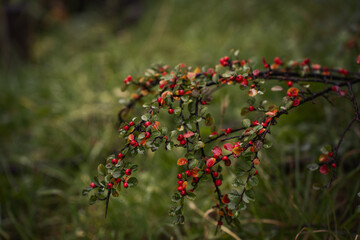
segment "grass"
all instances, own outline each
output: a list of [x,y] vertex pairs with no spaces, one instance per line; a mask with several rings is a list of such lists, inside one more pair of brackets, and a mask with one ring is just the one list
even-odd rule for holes
[[[348,39],[355,36],[350,30],[360,21],[358,1],[349,1],[345,4],[338,1],[226,1],[173,1],[146,2],[146,11],[136,25],[118,32],[97,13],[89,12],[76,16],[38,37],[34,47],[35,62],[12,69],[2,69],[0,85],[1,136],[0,157],[0,237],[6,239],[167,239],[231,238],[225,233],[214,236],[214,226],[197,213],[187,208],[185,225],[173,226],[167,213],[174,186],[176,168],[173,154],[180,156],[180,152],[147,154],[145,158],[135,160],[140,163],[139,184],[136,189],[122,193],[119,198],[111,201],[108,218],[104,219],[104,204],[88,206],[87,199],[81,196],[81,189],[89,183],[98,163],[112,151],[120,148],[121,141],[116,136],[116,113],[121,107],[118,101],[129,97],[129,93],[119,91],[123,78],[129,74],[139,76],[152,62],[163,62],[173,65],[182,62],[192,65],[212,65],[232,48],[240,48],[242,56],[259,61],[263,55],[269,59],[278,56],[288,59],[301,59],[306,57],[329,66],[349,66],[355,70],[354,57],[359,53],[345,47]],[[244,239],[294,239],[303,227],[308,227],[311,238],[321,239],[332,234],[313,232],[325,229],[342,239],[354,239],[359,230],[359,214],[355,211],[360,199],[355,194],[359,192],[358,137],[355,131],[349,133],[341,150],[343,159],[338,180],[330,190],[314,191],[311,184],[325,180],[306,170],[306,163],[311,162],[320,153],[318,149],[322,144],[335,143],[342,130],[335,126],[345,126],[350,106],[337,101],[335,109],[323,101],[315,105],[309,104],[302,109],[281,119],[273,135],[273,148],[263,154],[260,172],[260,184],[256,190],[256,201],[240,217],[241,226],[231,230]],[[222,97],[228,94],[230,106],[224,117],[224,125],[237,125],[242,119],[234,119],[243,103],[235,91],[226,89],[221,96],[218,92],[214,97],[213,112],[219,111]],[[208,210],[214,203],[211,189],[203,189],[194,204],[203,211]],[[230,188],[231,182],[225,182]]]

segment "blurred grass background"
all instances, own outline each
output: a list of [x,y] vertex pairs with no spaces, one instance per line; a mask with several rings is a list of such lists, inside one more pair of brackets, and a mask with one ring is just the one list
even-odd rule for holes
[[[239,48],[242,57],[259,61],[263,55],[270,60],[277,56],[286,59],[300,60],[307,57],[313,61],[332,67],[347,67],[356,72],[355,57],[359,54],[360,22],[360,2],[355,0],[345,1],[328,0],[304,1],[257,0],[251,1],[194,1],[186,0],[154,1],[68,1],[56,0],[52,1],[33,1],[24,5],[19,1],[5,1],[1,7],[3,29],[11,24],[10,17],[17,8],[31,17],[15,23],[15,31],[28,47],[20,48],[22,42],[6,36],[6,30],[2,31],[2,64],[0,72],[0,174],[0,239],[209,239],[214,238],[231,239],[227,234],[221,233],[214,237],[214,226],[195,212],[187,208],[185,226],[173,226],[167,212],[171,204],[170,197],[175,188],[177,167],[174,163],[174,154],[179,157],[182,152],[147,154],[145,159],[137,159],[141,168],[136,174],[140,182],[136,189],[121,192],[120,198],[111,200],[109,216],[104,220],[104,203],[88,206],[86,197],[81,197],[81,189],[89,184],[99,162],[110,153],[121,147],[116,130],[117,112],[123,106],[118,101],[131,95],[119,89],[126,75],[140,76],[151,63],[165,63],[173,66],[181,62],[196,66],[212,66],[232,48]],[[259,171],[260,183],[256,190],[256,201],[240,216],[241,226],[231,230],[244,239],[293,239],[304,226],[313,231],[325,229],[330,232],[302,234],[310,239],[332,239],[335,234],[340,239],[354,239],[359,230],[359,198],[355,195],[360,192],[359,169],[359,125],[349,132],[341,149],[342,163],[339,167],[339,177],[330,190],[314,191],[311,184],[326,180],[306,170],[306,164],[315,161],[322,144],[335,144],[343,128],[352,116],[351,104],[336,100],[333,107],[320,99],[316,105],[308,104],[279,120],[279,126],[273,130],[273,148],[265,153]],[[238,95],[238,89],[225,89],[214,95],[213,113],[219,112],[225,95],[229,97],[229,106],[224,117],[224,126],[235,126],[241,122],[240,107],[247,105],[245,95]],[[214,203],[212,189],[202,188],[195,203],[199,209],[206,212]],[[279,100],[280,95],[268,94],[271,101]],[[224,188],[232,186],[230,181],[224,184]]]

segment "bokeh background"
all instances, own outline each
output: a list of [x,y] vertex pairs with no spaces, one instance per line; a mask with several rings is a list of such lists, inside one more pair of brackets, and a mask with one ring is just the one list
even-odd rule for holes
[[[148,154],[140,161],[140,169],[136,174],[139,180],[138,188],[121,192],[120,197],[111,201],[108,217],[104,218],[104,202],[89,206],[87,197],[81,197],[81,189],[89,184],[99,162],[122,146],[116,130],[117,113],[131,93],[120,91],[126,75],[140,76],[152,63],[165,63],[173,66],[181,62],[195,66],[214,66],[220,57],[229,54],[230,49],[240,49],[240,56],[259,62],[263,56],[270,60],[277,56],[286,59],[300,60],[306,57],[330,67],[346,67],[353,71],[359,71],[354,59],[360,52],[360,1],[318,0],[217,1],[165,0],[161,1],[139,0],[43,0],[34,1],[6,0],[1,2],[0,137],[0,239],[233,239],[223,232],[214,235],[215,227],[197,212],[187,208],[185,225],[173,226],[167,212],[171,203],[170,197],[175,188],[177,168],[174,155],[181,156],[181,152]],[[273,148],[266,152],[259,171],[260,183],[256,190],[256,201],[247,208],[240,217],[241,224],[231,230],[244,239],[294,239],[304,226],[309,229],[298,239],[354,239],[360,230],[359,203],[360,182],[359,155],[360,130],[357,124],[348,134],[340,150],[342,161],[339,167],[339,178],[329,190],[315,191],[312,185],[327,180],[307,170],[306,165],[317,159],[321,145],[335,143],[352,114],[351,104],[343,100],[334,100],[334,106],[321,99],[314,104],[310,103],[280,120],[272,135]],[[237,89],[226,89],[214,95],[212,112],[219,112],[221,107],[228,106],[222,126],[235,126],[241,122],[240,108],[247,105],[245,95],[239,95]],[[199,210],[206,211],[215,203],[212,189],[203,189],[194,203]],[[270,100],[279,100],[281,96],[269,94]],[[231,187],[231,180],[223,184],[225,189]],[[319,234],[313,230],[327,230]],[[128,116],[132,117],[138,110]]]

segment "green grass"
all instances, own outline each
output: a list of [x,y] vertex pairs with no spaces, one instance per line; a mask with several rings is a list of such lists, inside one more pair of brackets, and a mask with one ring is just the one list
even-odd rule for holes
[[[167,212],[171,203],[170,197],[175,187],[176,168],[174,154],[181,157],[181,152],[147,154],[144,159],[136,159],[141,167],[136,174],[139,179],[138,188],[121,193],[119,198],[111,201],[108,218],[104,219],[104,203],[88,206],[86,197],[81,197],[81,189],[89,184],[99,162],[122,145],[116,134],[116,115],[121,106],[119,100],[129,98],[129,93],[120,91],[122,80],[128,75],[140,76],[151,63],[161,62],[173,65],[183,62],[192,65],[213,65],[232,48],[239,48],[243,57],[259,61],[263,55],[270,60],[275,56],[297,60],[306,57],[329,66],[347,66],[356,71],[354,59],[358,52],[345,47],[347,40],[355,35],[350,31],[360,20],[358,1],[290,1],[176,1],[146,2],[146,11],[138,23],[130,28],[114,32],[114,26],[95,13],[88,12],[80,16],[74,16],[61,26],[57,26],[37,38],[34,47],[35,62],[12,69],[1,69],[0,94],[1,125],[0,166],[0,239],[171,239],[231,238],[223,232],[214,237],[214,226],[187,207],[185,225],[173,226]],[[306,164],[314,160],[323,144],[335,143],[347,121],[350,117],[351,105],[335,101],[335,109],[321,100],[315,105],[309,104],[280,120],[273,133],[273,148],[263,154],[260,172],[260,184],[256,189],[256,201],[240,217],[241,226],[232,230],[244,239],[294,239],[297,233],[305,226],[313,230],[329,230],[342,239],[355,239],[354,233],[359,233],[359,214],[355,212],[360,199],[355,194],[359,192],[358,135],[355,130],[348,134],[342,147],[343,165],[339,166],[339,177],[330,190],[314,191],[311,184],[325,180],[306,170]],[[229,95],[229,107],[224,117],[224,125],[234,126],[240,123],[240,107],[246,104],[245,98],[240,98],[237,91],[227,89],[214,95],[213,113],[219,111],[222,97]],[[202,189],[195,203],[199,209],[206,212],[214,203],[213,189]],[[309,232],[311,239],[323,239],[330,234]],[[269,95],[274,100],[279,96]],[[230,187],[231,181],[223,184]],[[267,223],[264,219],[274,220]]]

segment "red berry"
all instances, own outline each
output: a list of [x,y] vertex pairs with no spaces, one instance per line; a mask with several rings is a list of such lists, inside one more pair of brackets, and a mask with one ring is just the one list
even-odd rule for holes
[[304,59],[303,63],[305,64],[309,64],[310,62],[311,61],[307,58],[305,59]]
[[125,174],[129,176],[130,174],[131,176],[131,169],[126,169],[125,172]]
[[113,186],[113,184],[112,183],[108,183],[107,185],[107,189],[111,189]]
[[124,129],[126,132],[129,128],[129,126],[127,125],[126,126],[125,124]]
[[259,123],[256,119],[256,121],[254,121],[251,123],[255,126],[260,124]]
[[160,105],[162,101],[162,98],[160,96],[158,99],[157,97],[157,101]]
[[255,177],[258,173],[257,169],[254,174]]
[[267,125],[267,124],[263,122],[260,124],[264,127],[268,126]]
[[114,159],[111,160],[111,163],[114,165],[116,165],[118,161],[115,157]]
[[95,188],[96,187],[95,183],[91,182],[93,183],[90,183],[90,187]]
[[178,173],[180,174],[177,174],[177,178],[181,180],[182,178],[182,174]]
[[203,171],[207,174],[210,174],[211,170],[208,168],[207,168]]
[[185,94],[185,91],[182,89],[179,90],[179,95],[182,96]]
[[218,171],[217,173],[216,171],[212,173],[212,175],[215,179],[218,175]]
[[282,65],[282,62],[279,57],[275,57],[274,59],[274,63],[280,65]]
[[151,134],[150,132],[145,132],[145,137],[146,139],[150,138]]
[[185,141],[184,139],[180,141],[180,145],[185,145],[186,143],[186,139]]
[[183,135],[180,134],[177,138],[178,141],[180,141],[184,139]]
[[217,179],[215,183],[217,185],[215,186],[220,186],[222,183],[221,179]]
[[252,106],[249,106],[249,111],[254,111],[256,109]]
[[336,168],[338,166],[334,163],[332,164],[331,165],[332,168]]
[[199,181],[199,177],[193,177],[192,181],[195,183]]
[[169,114],[173,114],[174,112],[174,111],[171,107],[168,111]]
[[287,96],[290,97],[292,97],[292,93],[291,92],[287,92]]
[[223,225],[222,221],[219,221],[218,224],[218,226],[222,226]]
[[147,127],[151,125],[151,122],[150,121],[146,121],[144,124],[145,127]]
[[201,103],[202,105],[206,105],[208,103],[206,101],[202,101]]
[[236,77],[236,81],[240,83],[243,79],[243,76],[241,75],[237,75]]
[[329,167],[326,165],[322,165],[320,168],[320,173],[324,175],[327,175],[329,172]]
[[294,105],[294,107],[299,105],[300,103],[300,101],[298,99],[294,99],[292,105],[293,107]]
[[134,122],[132,121],[128,123],[130,124],[128,125],[133,126],[134,124]]
[[178,186],[177,190],[181,192],[182,191],[185,189],[181,186]]
[[117,178],[116,181],[118,183],[122,182],[121,181],[121,178]]
[[187,176],[191,176],[191,172],[192,171],[189,170],[185,171],[185,172]]
[[124,182],[123,185],[124,188],[128,188],[128,183],[126,182]]
[[339,86],[332,86],[332,90],[336,92],[340,91],[339,90]]
[[249,87],[254,88],[255,88],[255,85],[253,84]]
[[136,146],[137,144],[138,143],[134,140],[131,140],[130,145],[132,146]]
[[329,152],[328,155],[329,157],[333,157],[333,152]]
[[226,134],[230,134],[232,130],[230,129],[232,128],[227,128],[225,131]]
[[222,159],[223,161],[227,161],[228,159],[228,157],[227,156],[223,156]]
[[183,183],[182,179],[181,181],[180,179],[178,182],[178,185],[182,185]]
[[229,160],[228,160],[224,161],[224,162],[226,166],[230,166],[231,165],[231,161]]
[[229,59],[228,55],[227,57],[226,55],[223,59],[226,61],[230,60]]
[[186,194],[186,191],[183,190],[179,193],[183,196],[187,195]]
[[121,153],[119,153],[118,156],[119,159],[121,159],[125,156]]
[[288,81],[287,84],[289,87],[293,86],[293,82],[292,81]]

